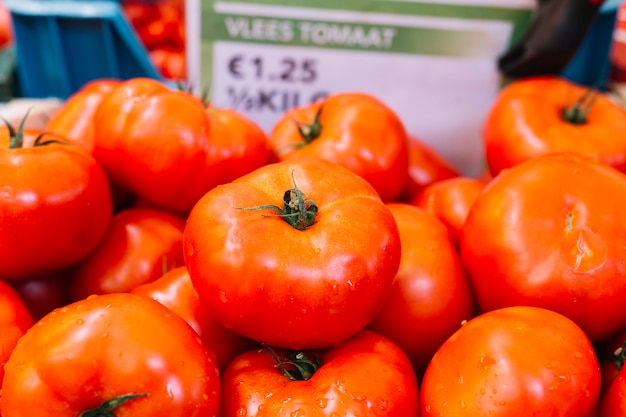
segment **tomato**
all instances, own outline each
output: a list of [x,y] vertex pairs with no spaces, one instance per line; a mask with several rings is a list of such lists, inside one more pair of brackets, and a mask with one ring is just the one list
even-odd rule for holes
[[396,343],[409,357],[418,377],[421,377],[432,356],[438,348],[463,322],[475,316],[477,312],[476,303],[473,292],[456,248],[445,227],[440,221],[420,208],[404,203],[386,203],[399,228],[402,251],[400,266],[392,291],[383,309],[368,327]]
[[152,63],[163,77],[170,80],[184,80],[187,78],[186,59],[186,55],[184,50],[164,47],[158,47],[149,51],[149,56]]
[[185,262],[198,295],[212,309],[218,321],[236,333],[271,345],[294,349],[325,347],[341,342],[366,326],[376,315],[388,295],[399,267],[401,251],[399,233],[392,215],[369,183],[348,169],[316,157],[301,157],[266,165],[232,182],[213,189],[200,199],[189,215],[183,237]]
[[[186,215],[198,199],[213,187],[233,179],[224,174],[223,168],[233,164],[237,172],[248,172],[265,163],[271,154],[268,149],[256,156],[256,152],[267,148],[266,137],[258,127],[242,116],[229,118],[225,117],[219,119],[216,132],[212,132],[213,118],[200,100],[188,92],[171,90],[154,80],[135,78],[124,82],[104,99],[95,114],[97,131],[94,155],[100,159],[111,175],[112,181],[154,206]],[[230,132],[231,125],[233,134],[221,135],[217,133]]]
[[158,279],[138,286],[132,289],[131,293],[143,295],[154,299],[164,305],[184,319],[198,334],[205,345],[216,355],[216,359],[219,369],[223,370],[232,359],[239,354],[254,347],[254,343],[249,339],[236,335],[225,328],[215,320],[211,311],[199,298],[192,284],[187,268],[183,266],[178,266],[166,272]]
[[487,183],[480,179],[462,176],[442,180],[426,186],[410,203],[422,208],[427,212],[433,215],[445,224],[455,244],[458,244],[460,230],[475,200],[485,187]]
[[415,136],[409,135],[408,140],[409,163],[408,174],[408,179],[401,194],[397,199],[402,202],[410,202],[421,192],[423,188],[438,181],[459,176],[460,174],[458,170],[440,154],[429,145]]
[[0,407],[2,417],[33,416],[75,417],[80,416],[113,416],[119,417],[138,416],[218,416],[220,385],[218,370],[213,353],[203,345],[194,331],[184,320],[156,301],[136,294],[118,293],[90,297],[51,312],[29,329],[16,346],[6,364]]
[[487,163],[493,175],[503,170],[530,158],[552,152],[575,152],[594,157],[626,173],[626,141],[623,134],[626,129],[626,111],[605,93],[582,86],[564,78],[552,76],[540,76],[514,81],[504,88],[496,98],[484,121],[483,136]]
[[[387,339],[371,331],[363,330],[345,342],[318,352],[274,350],[270,347],[249,351],[235,358],[227,368],[222,377],[222,417],[249,416],[263,417],[304,416],[310,417],[339,416],[362,416],[401,417],[418,415],[418,385],[410,363],[400,348]],[[306,371],[301,373],[293,366],[294,361]]]
[[574,153],[544,155],[525,162],[502,172],[489,183],[475,201],[461,230],[460,247],[463,262],[469,272],[481,311],[516,305],[531,305],[552,309],[574,320],[587,334],[594,343],[604,339],[626,326],[626,311],[623,307],[623,301],[626,297],[626,281],[616,278],[626,275],[626,253],[623,248],[626,223],[623,208],[626,204],[626,176],[610,166]]
[[185,222],[184,217],[157,208],[141,207],[132,207],[120,211],[115,214],[110,228],[102,243],[85,259],[73,268],[69,282],[70,300],[77,301],[93,294],[103,294],[117,292],[128,292],[137,286],[158,279],[169,267],[183,265],[182,239]]
[[361,176],[375,188],[383,201],[392,201],[398,198],[403,190],[408,177],[408,169],[409,163],[407,134],[401,121],[395,112],[375,97],[361,93],[336,93],[308,105],[294,108],[288,111],[278,120],[268,138],[279,161],[301,156],[315,156],[343,166]]
[[34,319],[20,295],[5,280],[0,280],[0,327],[2,330],[0,333],[0,384],[4,377],[4,367],[18,341],[34,323]]
[[0,276],[8,280],[20,279],[69,267],[85,258],[102,240],[111,222],[113,209],[111,192],[106,174],[99,163],[81,147],[67,144],[62,137],[45,134],[40,130],[23,129],[23,123],[16,131],[10,124],[0,130],[0,234]]
[[34,276],[10,282],[11,286],[15,289],[29,310],[34,319],[38,320],[56,308],[64,306],[70,302],[69,297],[69,286],[68,282],[71,274],[71,267],[64,270],[53,271],[44,275]]
[[478,316],[469,321],[444,342],[434,356],[425,373],[420,392],[420,417],[474,415],[500,417],[552,416],[593,417],[600,392],[601,375],[598,361],[590,341],[580,327],[561,314],[542,308],[527,306],[515,306],[491,311]]
[[105,96],[115,88],[120,82],[119,80],[106,78],[93,80],[87,83],[65,101],[57,112],[51,116],[46,125],[46,130],[53,133],[61,136],[73,143],[84,147],[87,151],[92,152],[94,145],[94,128],[93,115]]

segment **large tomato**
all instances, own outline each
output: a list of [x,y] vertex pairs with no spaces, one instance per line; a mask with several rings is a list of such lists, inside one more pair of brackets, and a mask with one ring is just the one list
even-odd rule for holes
[[177,214],[154,208],[144,207],[132,207],[120,211],[115,214],[111,225],[107,234],[101,243],[90,255],[80,262],[72,269],[69,285],[70,301],[76,301],[93,294],[103,294],[117,292],[128,292],[137,286],[158,279],[169,267],[184,265],[182,242],[185,218]]
[[20,295],[4,280],[0,280],[0,329],[2,329],[0,333],[0,385],[4,377],[4,367],[18,341],[34,323],[34,319]]
[[279,160],[302,156],[316,156],[343,166],[361,176],[375,188],[383,201],[391,201],[397,199],[403,190],[408,177],[408,141],[405,129],[397,114],[377,98],[361,93],[336,93],[309,105],[291,109],[280,118],[269,135],[272,146]]
[[164,305],[184,319],[198,334],[205,345],[215,353],[219,369],[223,370],[234,357],[243,352],[254,347],[255,343],[251,340],[235,334],[222,326],[214,317],[207,305],[200,300],[192,284],[187,268],[183,266],[178,266],[168,271],[156,280],[142,284],[132,289],[131,293],[143,295],[154,299]]
[[65,268],[82,260],[101,242],[112,220],[113,210],[112,196],[106,174],[99,163],[83,148],[65,143],[63,138],[33,130],[23,130],[23,124],[16,130],[8,124],[0,132],[0,277],[10,280],[24,278]]
[[626,357],[626,327],[600,344],[598,349],[602,373],[602,388],[597,417],[626,417],[626,371],[624,371],[624,364]]
[[343,343],[317,352],[297,351],[286,351],[269,347],[249,351],[235,358],[227,368],[222,377],[222,404],[221,417],[253,416],[258,417],[292,417],[296,416],[319,417],[350,416],[406,417],[418,415],[418,384],[410,362],[400,348],[387,339],[371,331],[364,330]]
[[14,349],[6,365],[0,407],[2,417],[47,417],[106,416],[127,417],[131,416],[214,417],[218,416],[220,389],[219,373],[213,353],[203,345],[194,331],[184,320],[156,301],[136,294],[118,293],[90,297],[51,312],[28,330]]
[[583,328],[593,342],[600,341],[626,326],[626,310],[622,307],[626,295],[626,280],[619,278],[626,275],[626,252],[623,247],[626,234],[626,217],[623,210],[626,205],[626,176],[612,167],[578,154],[567,153],[545,155],[519,164],[501,173],[489,183],[475,201],[461,230],[460,239],[460,252],[475,289],[480,309],[486,311],[505,306],[530,305],[552,309],[570,318]]
[[157,81],[140,78],[135,78],[123,82],[104,99],[95,114],[96,134],[94,154],[104,165],[114,182],[150,204],[161,208],[186,214],[201,196],[215,186],[235,179],[227,174],[248,172],[265,164],[271,155],[265,134],[251,121],[241,116],[218,115],[214,116],[205,107],[201,100],[188,92],[171,90]]
[[545,416],[593,417],[599,396],[601,379],[599,364],[591,342],[577,325],[566,317],[547,309],[525,306],[517,306],[487,312],[469,321],[443,343],[432,359],[422,381],[420,403],[421,417],[476,416],[509,417]]
[[472,318],[477,312],[475,297],[456,248],[445,227],[439,220],[422,209],[405,203],[386,203],[396,221],[400,233],[402,253],[399,271],[391,293],[383,309],[368,327],[396,343],[408,355],[419,379],[437,348],[457,329],[463,321]]
[[65,101],[57,112],[51,116],[46,126],[47,131],[60,135],[72,143],[83,146],[87,151],[92,152],[94,147],[94,134],[95,136],[93,116],[105,96],[109,94],[120,82],[119,80],[106,78],[93,80],[87,83]]
[[552,76],[541,76],[516,80],[503,89],[495,100],[484,122],[483,135],[487,163],[492,174],[496,175],[500,171],[530,158],[548,153],[570,151],[592,156],[622,171],[626,171],[626,139],[623,132],[626,131],[626,111],[604,92],[584,87],[564,78]]
[[301,157],[267,165],[230,183],[211,190],[198,202],[189,215],[183,238],[185,261],[198,294],[210,307],[219,321],[237,333],[269,344],[294,349],[322,347],[338,343],[359,331],[373,319],[385,302],[398,271],[401,250],[398,230],[392,215],[369,183],[346,168],[316,157]]

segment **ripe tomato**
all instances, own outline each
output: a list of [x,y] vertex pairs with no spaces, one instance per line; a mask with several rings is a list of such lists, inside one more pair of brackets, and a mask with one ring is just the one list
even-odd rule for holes
[[366,326],[375,316],[386,300],[398,270],[401,250],[398,230],[392,215],[368,182],[345,168],[317,157],[301,157],[267,165],[230,183],[213,189],[200,199],[189,215],[183,238],[185,260],[193,283],[201,299],[208,304],[219,321],[238,334],[273,345],[293,349],[325,347],[341,342]]
[[526,306],[515,306],[491,311],[480,315],[469,321],[443,343],[434,356],[425,373],[421,388],[420,407],[421,417],[474,415],[500,417],[555,416],[582,417],[593,417],[600,392],[601,377],[598,360],[591,343],[582,330],[574,322],[555,312],[542,308]]
[[[218,369],[212,352],[203,345],[194,331],[184,320],[156,301],[136,294],[118,293],[90,297],[51,312],[28,330],[13,351],[6,365],[0,410],[3,417],[44,416],[71,417],[92,415],[124,417],[133,416],[218,416],[220,386]],[[121,404],[110,403],[125,399]]]
[[626,327],[601,343],[596,349],[599,356],[602,374],[602,387],[598,411],[596,417],[621,417],[626,416],[626,377],[623,373],[624,362],[626,358]]
[[94,144],[94,126],[93,115],[105,96],[113,90],[121,81],[113,79],[97,79],[87,83],[65,101],[59,110],[51,116],[46,126],[46,130],[55,134],[62,136],[72,143],[82,146],[89,152],[93,152]]
[[399,270],[391,293],[383,309],[368,327],[396,343],[408,355],[419,379],[421,377],[428,363],[437,349],[453,332],[457,330],[463,321],[472,318],[477,312],[476,303],[473,292],[456,248],[445,227],[440,221],[420,208],[404,203],[386,203],[396,221],[400,235],[402,252]]
[[427,186],[438,181],[459,176],[460,174],[457,169],[453,166],[428,144],[413,136],[409,135],[408,139],[409,165],[408,171],[409,175],[404,188],[398,200],[402,202],[410,202]]
[[485,187],[487,183],[483,180],[462,176],[442,180],[426,186],[410,203],[422,208],[427,212],[438,218],[447,228],[454,243],[458,245],[459,236],[460,230],[475,200]]
[[[200,99],[187,92],[171,90],[158,82],[141,78],[135,78],[123,82],[105,98],[96,111],[95,118],[97,131],[94,155],[101,160],[114,182],[154,206],[186,214],[203,194],[219,184],[233,180],[222,172],[224,167],[235,165],[235,172],[248,172],[266,163],[270,155],[265,134],[252,122],[243,117],[211,116]],[[216,132],[212,132],[214,123],[219,125]]]
[[626,111],[603,92],[591,90],[561,77],[549,76],[523,78],[513,82],[503,89],[495,100],[484,122],[483,135],[487,163],[493,175],[501,171],[530,158],[548,153],[570,151],[594,157],[626,173],[626,141],[623,134],[626,129]]
[[401,193],[407,180],[409,159],[407,134],[401,121],[395,112],[375,97],[360,93],[336,93],[306,106],[298,107],[288,111],[279,119],[269,136],[270,142],[279,160],[302,156],[316,156],[345,167],[362,177],[374,187],[383,201],[396,200]]
[[74,267],[72,271],[69,284],[70,300],[75,302],[92,294],[103,294],[117,292],[127,292],[139,285],[157,279],[171,266],[179,266],[184,264],[182,249],[182,240],[185,223],[184,217],[160,209],[144,207],[132,207],[120,211],[115,214],[110,228],[102,243],[89,256]]
[[626,176],[610,166],[580,155],[572,154],[551,154],[532,159],[502,172],[489,183],[475,201],[461,230],[460,250],[475,289],[480,309],[486,311],[505,306],[530,305],[552,309],[574,320],[587,334],[594,343],[600,341],[626,326],[626,311],[623,307],[623,301],[626,297],[626,280],[615,279],[626,274],[626,255],[623,238],[626,232],[626,220],[623,209],[626,205]]
[[4,280],[0,280],[0,329],[3,329],[0,333],[0,384],[4,377],[4,367],[18,341],[34,323],[34,319],[20,295]]
[[[222,406],[221,417],[251,416],[260,417],[282,417],[297,416],[318,417],[345,416],[364,416],[397,417],[416,416],[418,411],[418,386],[415,375],[405,354],[389,340],[371,331],[363,330],[345,342],[318,352],[289,352],[268,347],[247,352],[235,358],[227,368],[222,378]],[[300,372],[293,366],[294,362],[303,367],[305,372]]]
[[226,366],[237,355],[249,349],[254,349],[255,343],[251,340],[237,335],[223,327],[220,323],[216,321],[207,305],[201,302],[192,284],[187,268],[183,266],[178,266],[166,272],[158,279],[138,286],[131,290],[131,293],[143,295],[154,299],[164,305],[184,319],[198,334],[205,345],[215,353],[217,364],[220,370],[224,370]]
[[102,240],[111,222],[113,212],[112,197],[106,174],[98,162],[83,148],[63,143],[65,139],[36,130],[24,130],[22,125],[16,130],[8,124],[0,132],[0,250],[0,276],[9,280],[24,278],[66,268],[84,259]]

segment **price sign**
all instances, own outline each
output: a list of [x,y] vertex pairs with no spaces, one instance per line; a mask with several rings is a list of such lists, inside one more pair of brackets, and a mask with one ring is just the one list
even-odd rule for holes
[[210,86],[211,100],[217,106],[229,107],[247,114],[269,133],[280,116],[294,106],[304,105],[334,92],[355,91],[369,93],[379,98],[397,112],[404,122],[408,132],[430,144],[467,175],[477,175],[483,170],[482,147],[480,135],[482,120],[500,87],[501,79],[496,67],[497,57],[522,35],[530,20],[534,0],[316,0],[264,0],[225,1],[203,0],[201,4],[201,43],[198,49],[200,70],[197,75],[196,85]]

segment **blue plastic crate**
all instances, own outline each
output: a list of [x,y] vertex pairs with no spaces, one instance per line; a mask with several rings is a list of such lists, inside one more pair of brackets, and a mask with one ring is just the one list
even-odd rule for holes
[[610,54],[612,43],[613,35],[617,14],[617,9],[624,0],[605,0],[597,17],[579,49],[562,73],[563,76],[571,80],[587,86],[605,87],[609,79],[611,66],[610,61]]
[[124,15],[121,5],[116,1],[94,0],[4,0],[12,15],[16,47],[17,73],[20,94],[24,97],[40,98],[51,97],[66,98],[89,81],[100,78],[114,78],[123,80],[140,76],[163,80],[149,59],[148,53]]

